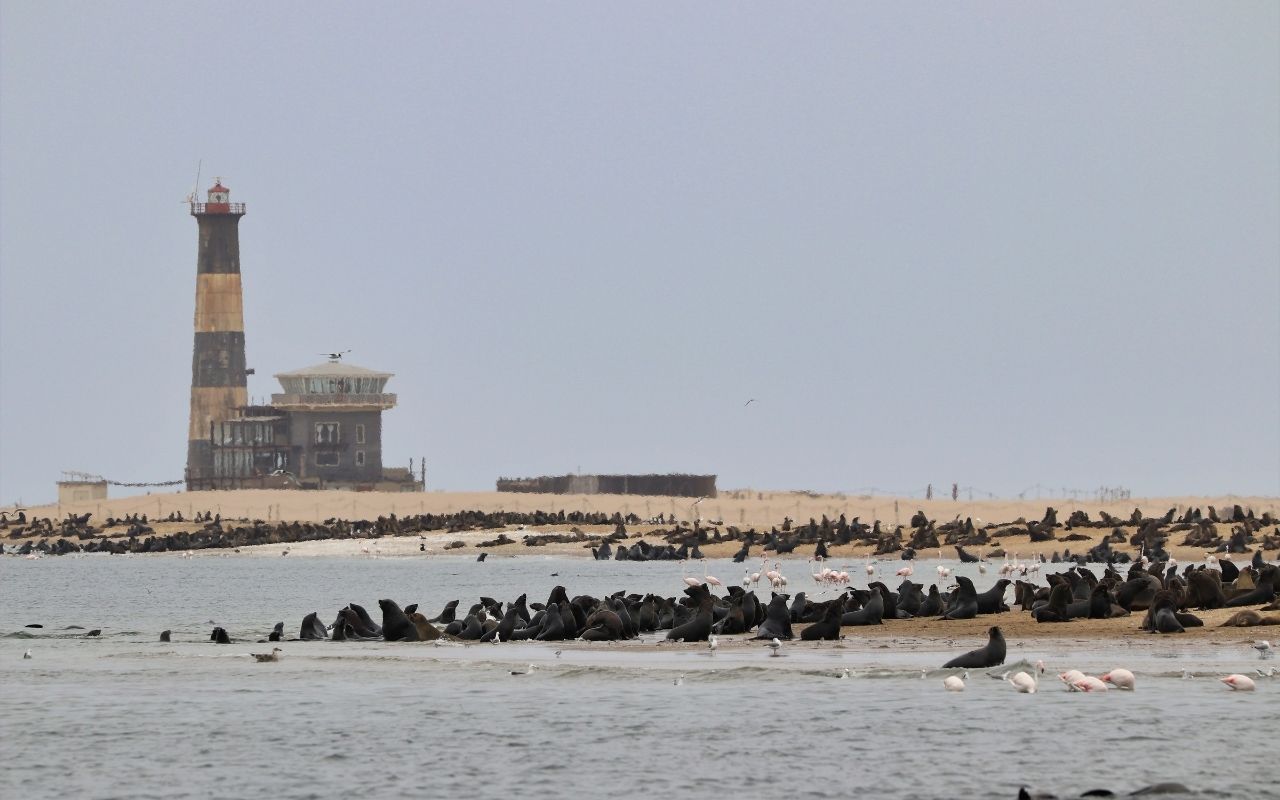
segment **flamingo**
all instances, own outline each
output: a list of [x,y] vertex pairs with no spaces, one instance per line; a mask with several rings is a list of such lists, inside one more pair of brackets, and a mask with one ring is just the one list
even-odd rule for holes
[[1250,678],[1240,674],[1233,674],[1219,679],[1231,689],[1237,691],[1255,691],[1255,682]]
[[[842,569],[837,575],[838,579],[838,583],[843,584],[848,584],[850,579],[849,574],[846,570]],[[842,565],[846,567],[849,565]]]
[[1070,669],[1059,674],[1058,678],[1067,685],[1068,689],[1074,691],[1073,687],[1075,682],[1085,677],[1084,673],[1078,670]]
[[688,576],[687,577],[686,570],[687,572],[686,561],[682,559],[681,561],[682,569],[682,580],[690,587],[696,587],[701,585],[701,581],[694,577]]
[[[809,560],[811,577],[813,578],[815,585],[826,580],[826,569],[821,566],[821,557],[815,558],[811,557]],[[813,563],[816,559],[818,561],[820,569],[817,573],[813,571]]]
[[709,575],[705,559],[702,559],[704,570],[704,581],[713,586],[723,586],[722,582],[714,576]]
[[744,568],[744,575],[741,583],[743,588],[746,589],[750,588],[751,584],[751,578],[749,572],[749,568]]
[[1087,693],[1092,692],[1105,692],[1109,689],[1104,682],[1095,677],[1086,675],[1072,683],[1072,687],[1078,691]]
[[987,571],[987,567],[985,562],[980,561],[977,566],[979,573],[985,575]]
[[1132,691],[1135,687],[1135,676],[1131,671],[1121,668],[1117,668],[1101,676],[1101,680],[1114,686],[1119,689]]
[[875,575],[875,567],[869,559],[865,566],[865,571],[868,577]]
[[781,584],[781,576],[778,570],[778,564],[776,561],[772,570],[765,572],[765,577],[769,579],[772,588],[780,588]]
[[912,576],[914,572],[913,565],[909,563],[908,565],[900,569],[895,574],[900,577],[908,577]]
[[965,685],[964,680],[968,678],[968,671],[965,671],[962,676],[947,676],[943,681],[943,686],[947,691],[960,692],[965,690]]
[[1025,671],[1020,671],[1007,679],[1010,684],[1020,693],[1036,693],[1038,690],[1038,675],[1028,675]]
[[936,569],[939,576],[944,579],[949,577],[951,573],[950,569],[941,565],[937,565]]

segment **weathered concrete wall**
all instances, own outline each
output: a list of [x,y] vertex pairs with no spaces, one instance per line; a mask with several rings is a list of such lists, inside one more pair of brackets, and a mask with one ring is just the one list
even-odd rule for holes
[[621,494],[690,497],[717,497],[716,475],[650,474],[646,475],[573,475],[510,479],[502,478],[497,481],[497,492],[553,493],[558,494]]

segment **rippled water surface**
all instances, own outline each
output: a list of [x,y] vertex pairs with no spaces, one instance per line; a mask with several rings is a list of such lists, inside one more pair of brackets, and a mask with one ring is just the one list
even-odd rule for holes
[[[938,649],[788,645],[782,659],[757,646],[726,647],[717,653],[645,642],[595,648],[525,643],[440,647],[418,644],[286,642],[280,663],[259,665],[246,654],[267,648],[253,643],[281,619],[294,634],[304,614],[317,610],[326,623],[348,601],[375,609],[379,596],[420,603],[429,616],[454,598],[544,599],[554,585],[597,595],[622,589],[675,594],[681,585],[679,565],[554,558],[431,558],[93,557],[0,560],[0,795],[7,798],[432,796],[437,797],[758,797],[1013,798],[1023,783],[1065,796],[1098,786],[1126,792],[1163,779],[1181,781],[1209,796],[1275,797],[1279,756],[1273,735],[1255,736],[1255,719],[1271,730],[1280,707],[1280,680],[1261,680],[1254,695],[1229,692],[1210,676],[1257,667],[1257,660],[1164,638],[1143,649],[1116,643],[1027,643],[1020,654],[1097,673],[1122,663],[1138,673],[1139,691],[1081,696],[1047,684],[1038,695],[1020,695],[982,673],[971,674],[964,694],[943,692],[939,675],[919,676],[945,659]],[[227,647],[206,643],[212,621],[242,641]],[[716,561],[708,567],[726,581],[742,567]],[[71,625],[103,629],[101,638],[87,638]],[[803,576],[803,559],[783,568]],[[156,641],[167,627],[175,642]],[[1203,677],[1181,679],[1184,668]],[[992,580],[974,575],[981,590]]]

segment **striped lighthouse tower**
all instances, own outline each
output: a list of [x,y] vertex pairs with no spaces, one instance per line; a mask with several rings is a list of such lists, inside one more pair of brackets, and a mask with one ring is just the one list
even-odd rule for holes
[[245,211],[244,203],[231,203],[228,190],[218,178],[208,191],[206,203],[190,202],[190,209],[198,224],[198,251],[191,395],[186,482],[188,490],[216,488],[211,444],[212,423],[232,419],[247,403],[245,343],[238,235],[238,224]]

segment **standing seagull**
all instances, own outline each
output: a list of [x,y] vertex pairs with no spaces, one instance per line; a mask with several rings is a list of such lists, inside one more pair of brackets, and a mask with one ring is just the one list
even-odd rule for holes
[[711,635],[708,640],[708,646],[710,651],[713,656],[719,645],[717,637],[715,635]]
[[1268,658],[1274,656],[1274,651],[1270,642],[1266,640],[1256,640],[1252,645],[1253,648],[1259,652],[1261,658]]
[[766,646],[771,649],[771,656],[774,657],[780,656],[781,643],[779,639],[775,637]]
[[30,649],[27,649],[24,653],[22,657],[24,659],[31,659],[32,657],[32,653]]

